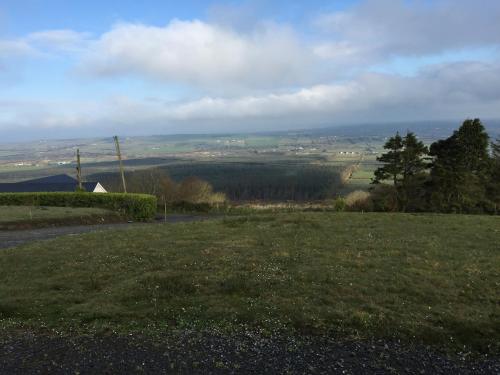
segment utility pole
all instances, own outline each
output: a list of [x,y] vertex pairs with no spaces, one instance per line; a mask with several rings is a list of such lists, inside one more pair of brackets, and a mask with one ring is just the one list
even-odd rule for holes
[[81,192],[82,190],[82,180],[81,171],[80,152],[78,148],[77,151],[77,168],[76,166],[77,174],[78,188]]
[[123,165],[120,148],[118,137],[119,136],[114,136],[114,138],[119,165],[122,180],[123,192],[127,194],[126,185],[124,171]]

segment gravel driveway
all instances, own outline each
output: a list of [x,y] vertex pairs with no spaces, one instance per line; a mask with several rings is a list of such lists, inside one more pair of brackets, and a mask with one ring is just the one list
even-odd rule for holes
[[454,374],[500,374],[500,361],[488,359],[472,360],[466,355],[448,356],[423,346],[405,346],[396,342],[376,341],[342,341],[327,337],[300,337],[266,336],[250,333],[245,333],[229,337],[217,334],[187,331],[171,334],[152,340],[135,335],[123,336],[110,335],[94,337],[90,336],[73,338],[57,336],[35,335],[28,333],[9,335],[0,335],[0,373],[5,374]]

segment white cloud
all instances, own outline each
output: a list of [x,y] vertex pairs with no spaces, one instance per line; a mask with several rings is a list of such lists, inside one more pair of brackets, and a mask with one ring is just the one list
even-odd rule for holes
[[28,34],[24,37],[5,39],[0,39],[0,62],[6,64],[10,61],[10,65],[15,65],[12,60],[39,58],[49,56],[53,54],[66,53],[72,53],[80,51],[84,49],[90,38],[90,33],[82,33],[71,30],[47,30]]
[[34,56],[37,54],[37,50],[24,40],[20,39],[15,39],[13,40],[0,40],[0,59],[13,58],[23,57],[30,56]]
[[308,123],[334,123],[340,121],[382,121],[389,118],[397,120],[436,118],[451,118],[476,115],[491,117],[500,117],[500,93],[497,89],[500,84],[500,64],[463,63],[444,66],[436,66],[423,71],[419,76],[410,78],[384,74],[364,74],[353,80],[338,84],[320,85],[288,94],[270,95],[258,97],[253,96],[234,99],[217,99],[207,98],[181,105],[171,110],[170,114],[172,118],[186,120],[200,120],[213,119],[251,122],[255,120],[294,125]]
[[[173,20],[163,27],[132,23],[120,23],[98,37],[70,30],[47,30],[29,34],[16,39],[0,40],[0,66],[13,57],[65,56],[60,69],[77,69],[87,74],[78,77],[87,92],[104,88],[106,92],[136,89],[135,98],[119,95],[100,101],[93,99],[83,102],[62,100],[50,102],[41,99],[0,103],[0,130],[21,126],[27,129],[103,129],[107,126],[114,129],[149,132],[226,131],[281,129],[351,122],[460,118],[469,116],[500,117],[500,62],[472,56],[471,48],[500,47],[500,1],[493,1],[439,0],[432,2],[396,0],[366,0],[344,11],[321,15],[316,20],[317,29],[302,33],[287,26],[256,20],[252,12],[221,8],[213,11],[214,22]],[[395,59],[413,58],[421,59],[412,70],[425,67],[410,77],[399,76],[389,64]],[[170,97],[181,92],[192,96],[176,103],[160,100],[163,88]],[[429,64],[446,60],[445,55],[459,56],[458,63]],[[384,63],[388,64],[387,74],[369,73]],[[72,75],[66,77],[68,88],[79,89]],[[125,80],[115,86],[115,77],[132,77],[136,80]],[[238,22],[223,22],[220,18],[228,15]],[[139,99],[147,96],[159,96],[157,100]]]
[[231,29],[198,21],[184,21],[174,20],[164,27],[157,27],[138,24],[120,24],[100,37],[98,41],[94,43],[82,65],[92,73],[102,76],[111,76],[132,74],[143,75],[166,82],[179,82],[214,88],[221,87],[273,87],[281,85],[294,85],[306,81],[309,76],[313,55],[312,51],[300,43],[292,30],[285,27],[269,24],[258,28],[249,33],[239,33]]
[[[346,11],[320,15],[314,23],[333,40],[323,46],[322,50],[335,57],[344,50],[351,56],[354,48],[358,54],[357,59],[367,59],[371,64],[375,60],[386,59],[396,56],[418,56],[441,53],[445,51],[475,48],[500,44],[500,1],[438,0],[431,2],[395,0],[367,0]],[[334,53],[340,47],[341,52]],[[345,50],[345,45],[350,46]]]
[[2,87],[5,83],[10,84],[18,79],[15,69],[11,69],[14,66],[18,67],[21,60],[21,63],[24,59],[38,57],[40,53],[28,43],[22,39],[0,40],[0,87]]
[[215,10],[216,15],[236,15],[230,17],[251,20],[238,28],[231,22],[173,21],[163,27],[126,23],[118,25],[100,37],[92,46],[81,65],[97,76],[122,76],[133,75],[163,82],[186,84],[217,92],[235,88],[250,90],[257,88],[274,89],[328,83],[334,79],[347,78],[369,67],[399,56],[425,56],[451,51],[500,45],[500,1],[486,1],[480,6],[468,0],[439,0],[431,4],[419,1],[389,0],[367,0],[345,11],[320,15],[315,24],[324,32],[305,42],[306,38],[286,26],[258,22],[250,10],[229,7]]
[[227,131],[262,130],[272,126],[273,130],[331,124],[396,120],[400,121],[413,120],[463,118],[473,116],[496,118],[500,117],[500,93],[497,89],[500,84],[500,61],[494,64],[468,63],[435,66],[422,71],[417,77],[404,77],[371,73],[362,75],[353,80],[337,84],[319,85],[286,93],[243,96],[234,98],[208,97],[181,103],[170,103],[157,100],[141,100],[124,97],[114,97],[102,102],[25,102],[4,104],[0,121],[0,128],[8,129],[12,123],[29,128],[64,128],[113,129],[117,131],[148,131],[175,133],[190,131]]
[[25,38],[27,42],[37,47],[63,51],[76,51],[85,47],[90,40],[91,34],[83,32],[77,32],[73,30],[65,29],[61,29],[57,30],[50,30],[35,32],[30,34]]
[[254,2],[239,3],[241,4],[218,3],[211,5],[208,10],[208,23],[218,25],[241,31],[251,31],[261,24],[262,26],[262,21],[260,13],[262,3],[258,4]]

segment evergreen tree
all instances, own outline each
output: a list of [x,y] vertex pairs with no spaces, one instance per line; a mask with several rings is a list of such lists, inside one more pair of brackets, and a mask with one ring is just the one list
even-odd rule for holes
[[465,121],[461,127],[450,137],[431,144],[430,155],[434,157],[431,171],[430,200],[434,210],[450,212],[476,212],[481,211],[486,203],[486,188],[490,174],[490,160],[488,152],[488,136],[483,125],[479,119]]
[[384,149],[389,150],[388,152],[383,154],[376,160],[384,164],[375,171],[375,177],[371,183],[377,184],[385,180],[392,180],[395,186],[397,185],[399,177],[402,173],[402,160],[403,140],[398,132],[395,136],[390,138],[384,145]]
[[403,180],[403,184],[410,181],[412,178],[421,174],[426,170],[428,166],[427,162],[422,158],[428,154],[428,148],[422,143],[424,142],[418,140],[414,133],[408,132],[403,141],[403,151],[401,155],[401,159]]
[[428,165],[423,158],[428,152],[427,148],[422,142],[418,140],[414,133],[408,132],[404,139],[398,133],[389,139],[383,147],[389,151],[377,158],[378,162],[385,163],[375,171],[375,177],[372,183],[376,184],[386,180],[392,180],[398,202],[399,209],[405,211],[412,196],[416,194],[422,182],[422,176]]
[[488,149],[489,141],[489,137],[484,127],[479,119],[475,119],[473,120],[466,120],[456,133],[456,141],[461,158],[460,159],[460,166],[475,174],[482,174],[487,173],[489,161],[489,154]]
[[428,149],[422,142],[418,140],[414,133],[408,132],[403,140],[402,165],[403,170],[401,183],[399,187],[399,193],[400,207],[402,211],[413,210],[423,210],[424,193],[423,186],[426,176],[425,170],[429,167],[425,157],[428,153]]
[[497,138],[496,141],[491,143],[493,161],[498,162],[500,162],[500,138]]
[[493,205],[493,212],[496,214],[500,213],[500,138],[497,138],[496,142],[491,143],[492,154],[491,163],[491,175],[487,191],[488,198],[492,201]]

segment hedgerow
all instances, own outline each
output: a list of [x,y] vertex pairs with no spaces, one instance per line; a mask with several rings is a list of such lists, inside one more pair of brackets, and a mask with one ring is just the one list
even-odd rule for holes
[[155,216],[157,209],[157,198],[150,195],[140,194],[106,193],[107,194],[77,192],[41,192],[39,193],[0,193],[0,205],[37,206],[76,207],[93,207],[109,209],[120,213],[132,219],[142,221],[149,220]]

